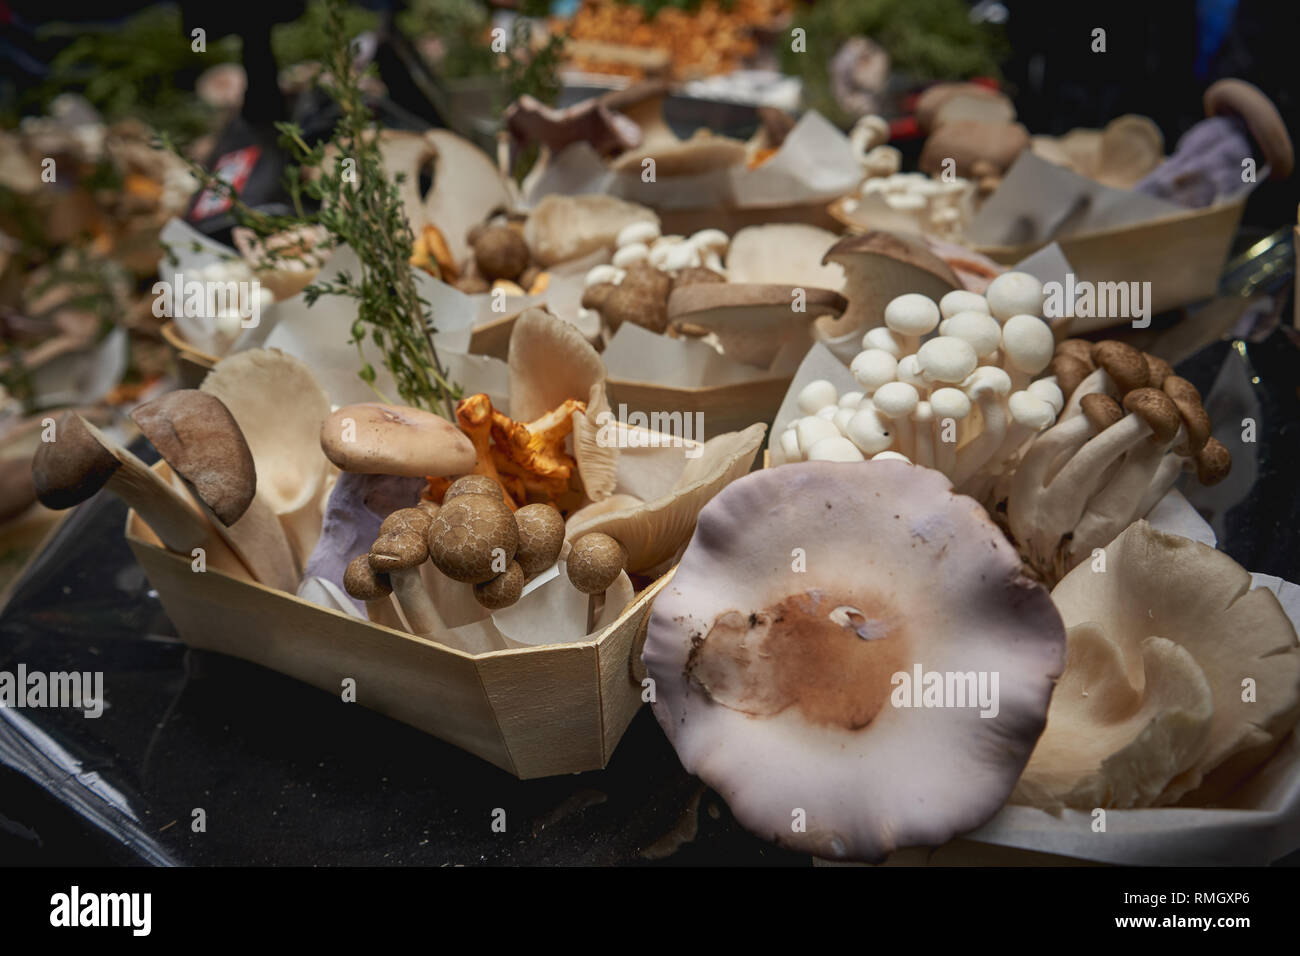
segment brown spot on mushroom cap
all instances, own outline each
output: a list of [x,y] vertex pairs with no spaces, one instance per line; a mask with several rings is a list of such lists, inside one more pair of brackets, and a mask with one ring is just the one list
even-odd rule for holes
[[519,534],[519,542],[515,557],[525,573],[530,576],[539,573],[552,565],[558,558],[563,545],[565,533],[565,523],[558,510],[550,504],[537,503],[523,506],[514,515]]
[[381,536],[374,542],[368,555],[371,568],[377,572],[389,573],[419,566],[430,556],[424,536],[409,527],[400,527]]
[[1174,438],[1183,420],[1173,401],[1161,390],[1144,387],[1131,390],[1124,396],[1123,405],[1125,409],[1138,415],[1149,425],[1158,441],[1165,442]]
[[1091,366],[1073,355],[1059,352],[1052,360],[1049,367],[1050,374],[1056,377],[1058,386],[1061,390],[1064,397],[1068,399],[1081,383],[1093,370]]
[[120,466],[119,460],[99,443],[88,429],[85,420],[77,413],[67,412],[55,424],[54,441],[42,443],[35,453],[32,464],[33,481],[37,497],[45,506],[57,510],[70,508],[91,497],[104,486]]
[[1090,369],[1096,368],[1092,356],[1093,343],[1083,339],[1071,338],[1063,340],[1056,345],[1055,355],[1068,355],[1081,361]]
[[1105,370],[1122,394],[1135,389],[1146,387],[1149,380],[1149,370],[1142,352],[1127,344],[1116,340],[1105,340],[1094,345],[1092,349],[1092,357],[1095,364]]
[[475,260],[479,274],[489,280],[503,279],[515,280],[529,264],[529,252],[527,244],[520,232],[508,226],[492,225],[479,230],[473,242]]
[[436,414],[415,408],[377,403],[360,403],[339,408],[326,419],[321,429],[321,447],[326,456],[344,472],[419,477],[461,474],[473,471],[477,462],[473,444],[456,426]]
[[463,495],[476,494],[502,498],[504,501],[505,491],[501,484],[491,476],[479,474],[472,474],[459,477],[448,486],[443,498],[443,504]]
[[502,556],[506,562],[514,559],[518,546],[518,529],[512,512],[503,500],[479,494],[468,494],[444,503],[430,525],[427,538],[430,557],[439,570],[454,580],[470,583],[484,583],[502,572],[493,566],[496,559]]
[[247,510],[256,492],[257,479],[252,454],[237,423],[224,403],[214,395],[195,389],[183,389],[168,393],[133,410],[130,417],[174,471],[192,485],[197,495],[226,527],[235,523]]
[[1174,403],[1182,417],[1187,436],[1187,443],[1185,447],[1176,450],[1181,454],[1195,454],[1203,448],[1210,436],[1211,424],[1208,414],[1204,409],[1199,391],[1191,382],[1181,377],[1171,374],[1163,379],[1162,390]]
[[1081,410],[1095,431],[1099,433],[1124,418],[1123,410],[1118,402],[1110,396],[1104,393],[1093,393],[1082,397],[1080,404]]
[[1196,453],[1197,473],[1199,481],[1203,484],[1209,486],[1224,480],[1231,470],[1231,455],[1225,446],[1216,438],[1210,437],[1200,451]]
[[473,584],[473,593],[477,602],[484,607],[493,610],[504,608],[514,604],[520,599],[526,578],[524,570],[517,561],[511,561],[506,571],[485,582]]
[[426,535],[433,513],[423,508],[415,507],[398,509],[389,514],[381,524],[379,531],[380,537],[403,530],[409,530],[421,536]]
[[[719,616],[703,639],[693,647],[686,667],[687,677],[717,704],[755,716],[770,717],[794,706],[810,723],[854,731],[866,727],[891,697],[891,675],[905,669],[908,660],[902,615],[883,597],[873,602],[845,597],[845,604],[823,594],[795,593],[761,611],[747,615],[734,610]],[[842,612],[840,620],[831,617],[833,610]]]
[[1148,367],[1148,386],[1156,388],[1161,388],[1168,377],[1174,375],[1173,367],[1165,360],[1157,356],[1144,352],[1143,357]]
[[601,532],[590,532],[575,540],[566,562],[569,580],[577,590],[589,594],[602,593],[610,587],[627,564],[627,550],[615,539]]
[[359,600],[368,601],[378,600],[392,593],[392,588],[387,574],[376,572],[371,565],[369,554],[362,553],[352,560],[345,571],[343,579],[344,588],[349,595]]

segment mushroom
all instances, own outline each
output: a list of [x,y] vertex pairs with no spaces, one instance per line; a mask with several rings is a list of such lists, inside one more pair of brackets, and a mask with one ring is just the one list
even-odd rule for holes
[[600,594],[608,589],[626,568],[628,556],[626,548],[614,538],[601,532],[589,532],[575,539],[566,561],[566,570],[569,580],[578,591],[590,595]]
[[[851,464],[807,463],[757,472],[730,485],[706,507],[674,577],[653,603],[643,657],[657,692],[651,707],[685,767],[722,795],[743,826],[788,848],[832,859],[878,861],[900,847],[938,845],[987,821],[1004,805],[1044,725],[1054,682],[1064,662],[1064,628],[1045,590],[1025,577],[1018,556],[976,502],[952,493],[947,479],[936,472],[893,460]],[[914,675],[954,690],[945,707],[929,709],[903,687]],[[977,675],[1001,675],[996,706],[975,706]],[[792,566],[791,547],[806,549],[806,566]]]
[[331,464],[320,450],[319,433],[331,407],[329,397],[305,362],[295,356],[273,349],[250,349],[222,359],[201,383],[200,390],[215,396],[228,408],[248,443],[258,477],[258,494],[279,518],[301,563],[305,563],[316,544],[321,529],[323,504]]
[[558,560],[565,539],[565,523],[558,510],[552,504],[534,503],[521,508],[513,514],[518,530],[518,545],[515,555],[515,560],[525,575],[532,576],[548,568]]
[[976,166],[982,162],[992,169],[994,175],[1001,175],[1012,165],[1021,152],[1030,145],[1029,134],[1022,124],[1011,122],[990,123],[964,119],[954,119],[941,125],[927,137],[918,161],[918,168],[929,175],[938,176],[944,171],[946,160],[954,161],[956,175],[967,178],[976,177]]
[[405,628],[394,612],[392,597],[393,589],[388,575],[376,572],[371,566],[369,553],[358,554],[348,565],[343,576],[344,589],[349,596],[365,603],[368,620],[391,627]]
[[443,496],[442,505],[462,495],[475,494],[504,499],[505,491],[500,482],[490,476],[479,474],[472,474],[462,476],[454,480],[447,488]]
[[516,280],[529,265],[529,249],[520,231],[508,225],[491,225],[479,231],[472,243],[476,266],[479,274],[488,280]]
[[415,408],[374,403],[362,403],[339,408],[326,419],[320,430],[320,446],[328,459],[345,472],[415,477],[461,474],[473,471],[477,460],[472,442],[457,427],[438,415]]
[[845,271],[844,290],[849,305],[843,316],[827,333],[835,336],[886,325],[886,306],[904,294],[912,294],[936,301],[962,286],[951,267],[918,242],[886,232],[877,230],[858,236],[842,238],[826,252],[824,262],[837,264]]
[[[207,547],[210,537],[208,525],[183,496],[132,453],[105,435],[78,414],[70,412],[60,417],[54,427],[54,441],[41,443],[32,459],[32,475],[37,497],[45,506],[55,510],[64,510],[87,500],[103,488],[115,494],[140,515],[168,549],[189,556],[194,548]],[[231,501],[225,513],[232,514],[236,503]]]
[[516,561],[511,561],[505,571],[487,581],[473,585],[473,593],[477,603],[490,610],[498,610],[515,604],[521,597],[526,577],[521,565]]
[[130,416],[212,521],[212,526],[259,583],[293,594],[297,586],[300,568],[283,528],[264,499],[256,495],[257,479],[252,454],[237,423],[224,404],[214,396],[198,390],[182,388],[136,407]]
[[532,210],[524,226],[524,238],[535,261],[545,268],[614,246],[616,238],[625,227],[640,222],[658,225],[658,217],[648,208],[607,195],[564,195],[553,193],[545,196]]
[[375,573],[388,575],[394,596],[411,632],[418,636],[425,637],[448,630],[425,586],[419,569],[430,557],[425,531],[431,522],[428,513],[416,507],[404,510],[403,517],[373,543],[368,556],[370,566]]
[[835,234],[814,226],[794,223],[770,223],[741,229],[732,237],[726,256],[726,271],[729,281],[742,284],[774,284],[841,291],[845,280],[843,271],[835,264],[825,262],[825,254],[838,242]]
[[466,494],[444,503],[428,526],[427,537],[428,555],[439,570],[453,580],[476,584],[486,582],[507,570],[518,549],[519,535],[513,513],[503,500],[485,495]]
[[[1251,589],[1251,575],[1222,552],[1137,521],[1107,545],[1104,574],[1081,564],[1055,587],[1051,596],[1068,628],[1068,662],[1053,697],[1045,730],[1013,799],[1049,808],[1184,805],[1205,806],[1219,801],[1270,756],[1300,717],[1300,649],[1294,628],[1274,594],[1264,587]],[[1254,695],[1242,694],[1247,679],[1254,683]]]

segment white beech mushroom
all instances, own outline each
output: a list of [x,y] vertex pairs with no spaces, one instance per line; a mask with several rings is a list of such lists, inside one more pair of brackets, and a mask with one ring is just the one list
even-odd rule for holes
[[[1105,572],[1083,563],[1068,574],[1051,593],[1067,627],[1068,661],[1051,702],[1046,728],[1012,799],[1044,807],[1130,807],[1170,805],[1207,806],[1218,802],[1270,756],[1300,717],[1300,649],[1293,626],[1271,590],[1251,587],[1251,575],[1228,556],[1201,543],[1153,529],[1146,521],[1135,522],[1105,548]],[[1253,695],[1242,693],[1247,680],[1253,682]]]
[[1014,315],[1021,314],[1037,316],[1042,314],[1043,298],[1043,283],[1035,277],[1025,272],[1011,271],[1002,274],[991,281],[986,291],[985,296],[990,314],[1004,323]]
[[[943,475],[894,460],[854,464],[810,463],[760,471],[732,483],[705,508],[675,575],[654,602],[644,650],[645,665],[657,688],[652,710],[686,768],[720,793],[743,826],[790,849],[827,858],[878,861],[900,847],[936,846],[985,822],[1003,807],[1044,725],[1054,680],[1064,663],[1064,628],[1045,590],[1027,578],[1015,552],[976,501],[953,494]],[[956,675],[972,693],[931,706],[904,696],[903,683],[919,672]],[[996,708],[973,706],[977,675],[1000,674]],[[806,566],[791,563],[793,548],[806,549]],[[794,812],[800,812],[807,827],[791,827]]]
[[281,591],[295,592],[300,570],[285,531],[271,508],[257,494],[257,479],[252,454],[236,421],[219,398],[196,389],[175,390],[137,407],[130,413],[132,419],[212,520],[212,526],[258,582]]

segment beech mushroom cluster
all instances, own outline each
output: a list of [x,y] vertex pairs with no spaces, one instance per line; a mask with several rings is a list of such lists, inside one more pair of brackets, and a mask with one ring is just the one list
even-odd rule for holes
[[996,479],[1013,465],[1021,449],[1035,434],[1051,426],[1064,406],[1064,395],[1051,377],[1036,379],[1052,361],[1054,340],[1050,326],[1041,317],[1042,285],[1027,273],[1009,272],[993,280],[985,296],[962,290],[949,291],[938,302],[917,292],[897,296],[884,307],[884,326],[868,329],[850,369],[861,390],[840,395],[831,383],[821,379],[805,385],[797,399],[804,416],[791,421],[779,439],[783,462],[807,460],[858,461],[879,456],[900,457],[945,473],[957,488],[982,498]]
[[1139,518],[1147,514],[1184,471],[1194,471],[1202,484],[1213,485],[1228,475],[1232,459],[1226,447],[1211,435],[1211,425],[1196,387],[1174,373],[1165,361],[1114,339],[1095,343],[1069,338],[1058,345],[1050,367],[1057,384],[1068,401],[1056,425],[1035,438],[1026,449],[1004,492],[1007,527],[1029,564],[1047,581],[1057,580]]
[[971,200],[976,185],[968,179],[957,177],[952,179],[932,178],[924,173],[903,173],[895,171],[889,174],[872,176],[862,183],[859,199],[847,201],[843,206],[846,213],[862,212],[878,222],[880,213],[888,213],[891,221],[887,228],[908,227],[912,231],[954,241],[960,237],[973,212]]
[[656,332],[664,332],[668,324],[668,298],[673,288],[695,282],[725,282],[724,260],[730,241],[726,234],[716,229],[704,229],[690,236],[662,235],[657,221],[637,221],[626,226],[617,234],[612,262],[595,266],[586,275],[582,307],[598,314],[612,332],[627,320]]

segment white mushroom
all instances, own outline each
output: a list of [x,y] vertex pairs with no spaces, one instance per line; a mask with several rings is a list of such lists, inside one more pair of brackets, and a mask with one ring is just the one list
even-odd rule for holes
[[998,276],[991,281],[985,293],[989,312],[1003,323],[1016,314],[1042,315],[1043,302],[1043,285],[1036,277],[1024,272],[1010,271]]
[[889,421],[894,440],[893,449],[911,457],[914,453],[913,427],[911,418],[920,400],[917,388],[904,382],[890,382],[881,386],[872,397],[877,412]]
[[831,382],[822,379],[809,382],[800,392],[797,400],[800,410],[807,415],[813,415],[828,406],[835,406],[837,402],[837,390]]
[[961,383],[976,369],[978,360],[975,350],[966,340],[957,337],[941,335],[930,339],[921,345],[916,355],[922,378],[928,383]]
[[819,440],[810,450],[807,457],[808,461],[825,461],[846,462],[863,461],[864,457],[861,451],[848,439],[839,435]]
[[1055,341],[1050,327],[1042,320],[1033,315],[1017,314],[1006,319],[1002,329],[1003,368],[1010,374],[1014,387],[1023,388],[1036,375],[1045,369],[1052,360],[1055,347]]
[[890,353],[882,349],[867,349],[856,355],[850,366],[850,371],[857,382],[863,389],[863,394],[872,395],[880,386],[895,380],[898,367],[898,362]]

